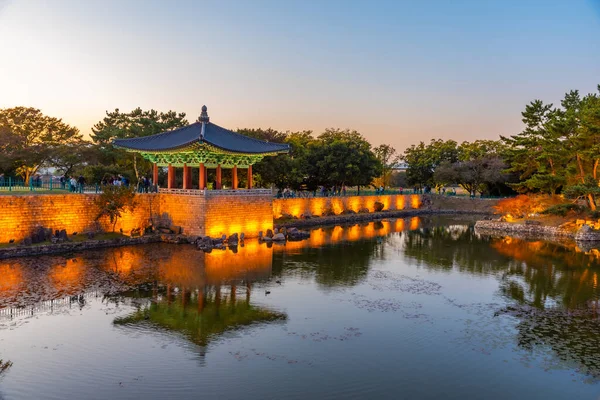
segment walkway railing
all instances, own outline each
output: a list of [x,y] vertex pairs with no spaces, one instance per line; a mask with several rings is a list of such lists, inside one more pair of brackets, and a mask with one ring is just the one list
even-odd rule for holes
[[172,189],[160,188],[158,193],[166,193],[183,195],[196,196],[264,196],[268,196],[272,195],[271,189],[240,189],[232,190],[234,189],[214,190],[182,189]]
[[10,177],[2,177],[0,180],[0,191],[5,192],[44,192],[48,191],[70,193],[97,193],[101,192],[101,186],[97,184],[88,184],[72,186],[67,182],[57,182],[53,180],[46,181],[36,180],[35,178],[31,177],[28,182],[23,180]]

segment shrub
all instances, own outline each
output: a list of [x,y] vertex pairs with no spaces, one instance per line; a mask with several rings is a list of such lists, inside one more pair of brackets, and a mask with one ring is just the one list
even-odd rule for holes
[[558,196],[528,195],[518,195],[518,196],[501,200],[498,203],[494,208],[497,214],[509,214],[516,218],[523,218],[531,214],[539,213],[555,205],[563,203],[563,199]]
[[109,217],[110,221],[113,225],[113,233],[115,230],[116,222],[123,212],[128,210],[133,211],[137,204],[135,197],[135,193],[131,188],[124,186],[119,186],[105,185],[102,192],[95,200],[95,204],[98,209],[97,220],[105,216]]
[[558,204],[550,207],[543,211],[542,210],[542,214],[552,215],[565,216],[570,212],[574,212],[579,213],[585,210],[584,207],[576,204],[568,203],[564,203],[562,204]]

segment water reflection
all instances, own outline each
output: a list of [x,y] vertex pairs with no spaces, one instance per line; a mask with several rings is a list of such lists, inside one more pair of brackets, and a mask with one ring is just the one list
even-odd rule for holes
[[[449,271],[456,270],[476,275],[496,274],[499,281],[499,293],[509,301],[509,305],[499,309],[494,305],[490,306],[486,316],[509,316],[516,319],[516,341],[519,347],[534,355],[541,355],[545,358],[546,368],[573,368],[595,380],[600,378],[600,317],[598,277],[600,266],[597,248],[581,249],[573,242],[557,243],[542,241],[531,241],[507,237],[479,237],[470,226],[436,226],[406,233],[403,245],[406,255],[422,262],[422,266],[430,270]],[[550,348],[554,356],[548,360],[546,353]]]
[[[409,348],[422,346],[422,341],[437,342],[450,349],[453,343],[445,342],[455,326],[464,323],[463,309],[455,310],[455,304],[478,311],[469,315],[469,340],[493,336],[495,344],[503,343],[513,351],[543,356],[553,367],[577,370],[593,378],[600,377],[600,320],[598,310],[598,275],[600,268],[597,249],[578,247],[572,244],[479,236],[463,218],[411,218],[314,229],[308,241],[266,245],[253,240],[235,249],[205,253],[186,245],[158,245],[116,248],[63,257],[44,257],[0,261],[0,329],[8,326],[23,315],[48,314],[73,309],[79,314],[91,313],[92,305],[101,302],[112,323],[109,328],[120,335],[159,332],[172,340],[185,339],[198,355],[217,348],[218,339],[259,324],[275,341],[265,345],[293,360],[312,349],[327,352],[336,346],[315,348],[323,338],[334,338],[341,343],[348,338],[335,330],[354,333],[360,323],[369,344],[362,347],[359,336],[351,336],[362,363],[377,365],[391,360],[369,359],[372,350],[379,351],[372,340],[386,340],[386,334],[401,336]],[[494,303],[466,304],[478,300],[483,290],[476,286],[480,280],[495,292]],[[416,290],[417,275],[436,287],[436,291]],[[319,325],[320,314],[339,320]],[[21,365],[20,354],[1,354]],[[340,353],[332,353],[332,361],[349,353],[340,345]],[[446,323],[450,329],[436,336],[436,329]],[[468,294],[454,303],[457,290]],[[263,352],[245,350],[249,358]],[[459,365],[465,357],[461,352],[454,361]],[[390,318],[386,313],[396,312],[401,318]],[[380,332],[368,330],[373,327],[387,327]],[[336,365],[347,374],[353,373],[342,365]],[[237,342],[229,347],[235,355]],[[273,294],[265,297],[265,290],[273,290]],[[408,325],[418,320],[421,325]]]
[[309,240],[294,242],[288,242],[284,245],[275,245],[273,259],[273,274],[279,276],[293,271],[309,278],[314,277],[316,282],[324,287],[340,287],[357,285],[367,277],[370,266],[383,258],[391,234],[420,228],[422,221],[418,216],[406,219],[395,219],[341,226],[332,226],[313,229]]
[[271,277],[272,249],[257,242],[251,242],[234,250],[229,250],[207,253],[195,250],[192,246],[171,246],[167,245],[128,247],[89,252],[73,258],[55,257],[33,258],[4,261],[0,268],[3,277],[0,286],[0,317],[9,318],[77,306],[81,309],[85,306],[87,298],[101,296],[105,301],[126,304],[135,307],[136,311],[129,316],[116,319],[114,324],[127,327],[137,323],[151,323],[161,328],[182,333],[199,345],[206,345],[209,338],[234,328],[254,323],[286,319],[285,314],[251,304],[252,285],[256,282],[266,281]]

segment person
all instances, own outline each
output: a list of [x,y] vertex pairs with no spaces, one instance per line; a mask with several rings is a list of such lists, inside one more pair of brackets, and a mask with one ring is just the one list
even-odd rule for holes
[[342,187],[342,195],[345,196],[346,196],[346,187],[344,184]]
[[74,176],[71,176],[69,183],[70,189],[69,187],[70,192],[75,192],[76,190],[77,185],[77,181]]
[[144,177],[144,191],[145,193],[149,193],[150,183],[150,179],[148,177]]
[[60,178],[60,183],[61,189],[65,189],[66,187],[66,179],[64,175],[63,174]]
[[85,180],[85,179],[81,174],[78,179],[78,183],[79,193],[83,193],[84,192]]

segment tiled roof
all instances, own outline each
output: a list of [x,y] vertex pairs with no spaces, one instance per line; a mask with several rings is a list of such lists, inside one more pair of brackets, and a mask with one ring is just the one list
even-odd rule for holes
[[255,154],[268,153],[280,153],[289,151],[289,145],[269,142],[245,136],[235,132],[228,130],[210,122],[205,122],[204,132],[202,132],[202,122],[198,122],[173,130],[150,136],[126,139],[114,139],[113,144],[118,147],[141,152],[173,151],[187,147],[196,144],[206,143],[222,150],[235,153]]

